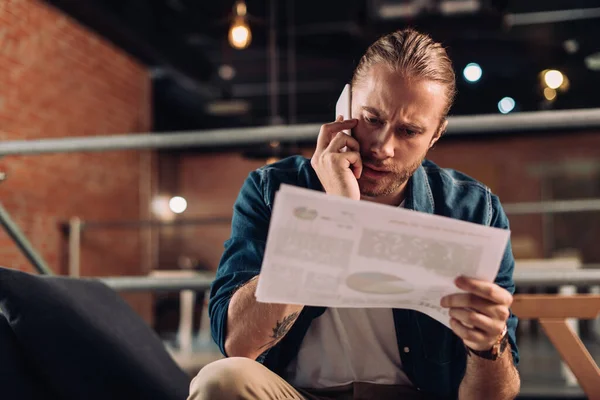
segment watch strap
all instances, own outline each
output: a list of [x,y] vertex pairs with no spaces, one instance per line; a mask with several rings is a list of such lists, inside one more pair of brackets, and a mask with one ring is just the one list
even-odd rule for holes
[[481,351],[474,350],[466,346],[468,355],[473,354],[477,356],[485,359],[494,361],[502,357],[505,351],[508,346],[508,334],[507,327],[506,325],[502,333],[494,344],[490,349]]

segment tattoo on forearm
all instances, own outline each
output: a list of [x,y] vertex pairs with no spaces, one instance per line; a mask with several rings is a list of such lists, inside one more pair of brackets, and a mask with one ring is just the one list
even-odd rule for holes
[[273,331],[271,335],[272,340],[267,343],[259,348],[261,350],[270,348],[274,345],[282,338],[288,333],[299,314],[299,312],[295,312],[287,316],[280,321],[277,321],[276,326],[271,330]]

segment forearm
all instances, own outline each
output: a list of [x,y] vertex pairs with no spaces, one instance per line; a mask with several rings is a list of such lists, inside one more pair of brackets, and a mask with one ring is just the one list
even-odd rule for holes
[[465,400],[477,399],[504,400],[513,399],[518,395],[520,388],[520,379],[517,371],[513,363],[512,355],[508,347],[504,356],[495,361],[487,360],[475,355],[467,356],[467,366],[465,375],[459,389],[459,400]]
[[239,356],[255,359],[262,353],[275,345],[285,336],[296,320],[304,306],[260,303],[256,301],[255,295],[258,279],[255,278],[236,291],[230,301],[228,309],[227,328],[227,334],[225,344],[225,350],[228,356]]

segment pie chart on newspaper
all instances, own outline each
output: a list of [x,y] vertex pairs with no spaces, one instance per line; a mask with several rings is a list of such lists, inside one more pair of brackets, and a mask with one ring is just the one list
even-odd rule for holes
[[402,294],[411,292],[413,289],[412,285],[401,278],[392,274],[381,273],[377,272],[359,272],[349,275],[346,279],[346,285],[351,289],[359,292],[377,294]]

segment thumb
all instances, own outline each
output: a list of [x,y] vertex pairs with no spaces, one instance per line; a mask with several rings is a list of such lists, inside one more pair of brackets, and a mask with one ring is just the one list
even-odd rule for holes
[[340,122],[344,121],[344,119],[343,115],[338,115],[336,119],[336,122]]

